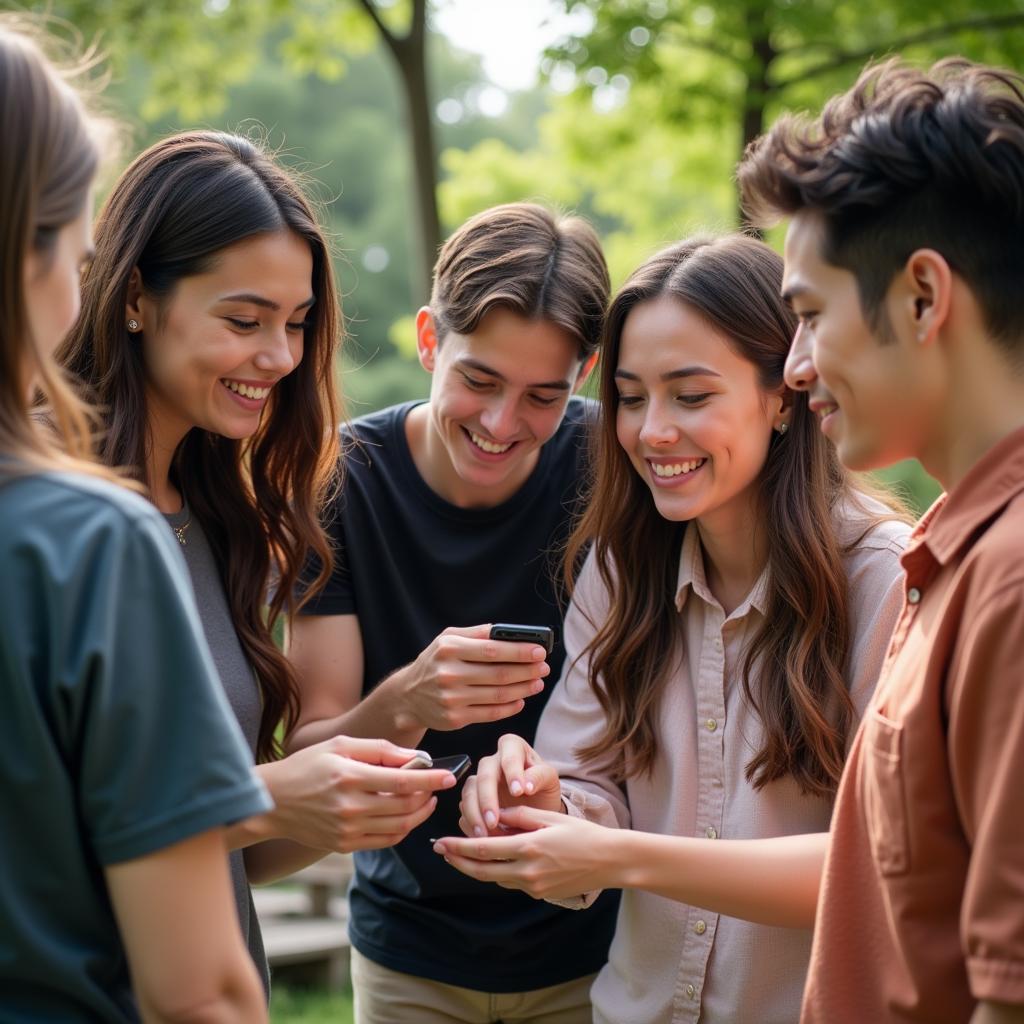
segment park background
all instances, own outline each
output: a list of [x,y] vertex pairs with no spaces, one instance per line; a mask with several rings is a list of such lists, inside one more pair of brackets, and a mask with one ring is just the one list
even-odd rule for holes
[[[42,11],[62,19],[105,56],[111,78],[105,100],[131,132],[123,160],[169,131],[203,125],[263,137],[291,167],[300,169],[323,206],[332,239],[348,329],[338,373],[349,417],[429,392],[429,379],[415,360],[413,315],[429,296],[429,269],[439,244],[463,219],[495,203],[531,198],[589,218],[603,239],[614,286],[658,247],[695,232],[723,232],[742,224],[731,172],[745,144],[785,110],[817,110],[827,96],[850,85],[866,60],[897,53],[921,64],[952,53],[1021,70],[1024,53],[1024,0],[396,0],[52,0],[44,4],[0,2],[0,8]],[[350,1020],[348,1000],[279,988],[272,1005],[275,1023]],[[889,471],[920,511],[939,491],[914,463]]]

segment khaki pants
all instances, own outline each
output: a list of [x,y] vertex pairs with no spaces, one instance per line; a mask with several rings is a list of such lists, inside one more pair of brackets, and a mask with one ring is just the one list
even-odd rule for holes
[[364,957],[353,948],[351,952],[351,969],[355,998],[355,1024],[593,1024],[589,990],[596,976],[592,975],[562,984],[520,993],[488,993],[454,986],[390,970]]

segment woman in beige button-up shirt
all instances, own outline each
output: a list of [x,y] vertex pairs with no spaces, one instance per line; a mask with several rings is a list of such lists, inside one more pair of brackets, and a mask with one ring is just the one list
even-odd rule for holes
[[626,886],[610,958],[592,990],[596,1022],[796,1022],[809,954],[814,905],[835,789],[851,734],[875,684],[900,600],[898,560],[910,528],[875,499],[854,491],[819,429],[805,396],[786,391],[781,374],[795,322],[780,298],[782,260],[762,243],[736,236],[674,245],[637,271],[612,303],[601,386],[605,410],[593,500],[570,546],[570,559],[592,542],[565,624],[566,671],[545,712],[534,751],[518,738],[504,738],[499,754],[483,763],[463,796],[464,824],[469,834],[499,831],[498,807],[506,824],[531,830],[522,835],[444,841],[438,846],[452,864],[472,875],[583,906],[603,887]]

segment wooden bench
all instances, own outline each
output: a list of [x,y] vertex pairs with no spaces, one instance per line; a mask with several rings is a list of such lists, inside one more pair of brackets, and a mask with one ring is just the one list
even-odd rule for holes
[[254,904],[260,921],[267,958],[276,980],[314,984],[336,991],[345,987],[349,978],[349,944],[347,932],[347,903],[345,889],[352,872],[351,858],[340,854],[329,854],[320,861],[271,886],[253,889]]

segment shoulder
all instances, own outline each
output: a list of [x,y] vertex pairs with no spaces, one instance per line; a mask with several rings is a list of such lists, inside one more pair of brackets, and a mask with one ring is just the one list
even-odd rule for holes
[[26,538],[41,532],[64,544],[79,544],[100,533],[112,536],[127,536],[156,529],[160,534],[166,533],[166,525],[154,506],[140,495],[103,479],[82,474],[46,472],[12,480],[0,486],[0,520],[3,524],[3,535],[10,539],[14,537]]
[[980,603],[998,595],[1008,595],[1019,601],[1024,594],[1024,545],[1020,542],[1024,531],[1024,491],[1014,497],[977,538],[964,560],[970,579],[972,602]]
[[423,400],[413,400],[370,413],[344,424],[341,429],[342,457],[346,472],[359,471],[396,458],[405,445],[404,424],[409,412],[417,406],[423,404]]

